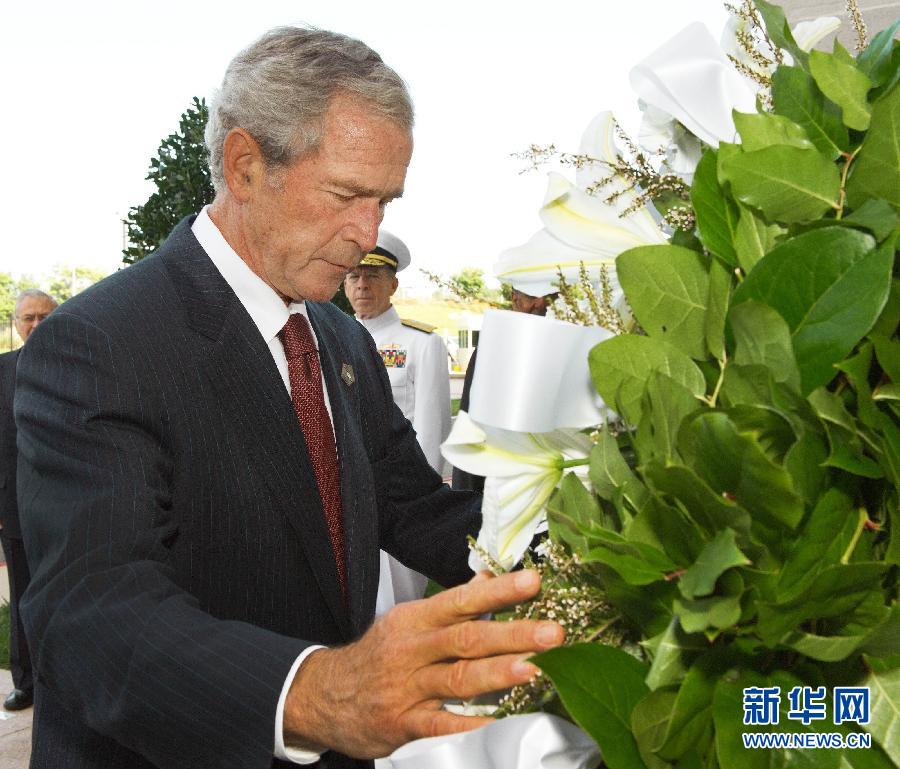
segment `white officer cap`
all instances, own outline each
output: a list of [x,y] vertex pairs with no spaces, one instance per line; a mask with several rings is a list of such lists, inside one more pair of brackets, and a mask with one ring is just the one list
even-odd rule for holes
[[402,240],[384,229],[380,229],[375,249],[361,260],[361,264],[371,266],[388,266],[396,272],[403,270],[412,262],[409,250]]

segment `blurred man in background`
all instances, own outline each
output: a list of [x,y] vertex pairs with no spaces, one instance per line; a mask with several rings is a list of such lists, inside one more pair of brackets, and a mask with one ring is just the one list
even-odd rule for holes
[[[19,349],[0,355],[0,464],[0,538],[7,566],[10,592],[10,667],[14,688],[4,700],[4,709],[12,711],[24,709],[33,704],[33,675],[31,657],[19,612],[19,601],[30,581],[30,573],[22,540],[16,495],[16,467],[17,463],[16,428],[13,418],[13,402],[16,367],[19,355]],[[24,343],[35,328],[57,307],[57,302],[49,295],[37,289],[29,289],[21,293],[16,301],[14,315],[17,332]]]

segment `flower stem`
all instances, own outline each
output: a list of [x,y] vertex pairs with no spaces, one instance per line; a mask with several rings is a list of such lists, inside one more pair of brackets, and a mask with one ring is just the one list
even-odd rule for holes
[[851,556],[857,545],[863,532],[867,527],[869,520],[867,512],[865,508],[860,508],[858,514],[860,518],[853,536],[848,546],[840,560],[840,564],[847,565]]
[[580,458],[565,460],[562,461],[557,465],[559,469],[565,469],[573,467],[580,466],[588,465],[590,461],[589,457],[583,457],[585,458]]
[[840,220],[843,215],[843,211],[846,195],[846,183],[850,165],[861,148],[861,145],[851,154],[846,152],[842,154],[846,159],[842,170],[840,188],[840,194],[838,202],[834,206],[837,212],[836,219]]

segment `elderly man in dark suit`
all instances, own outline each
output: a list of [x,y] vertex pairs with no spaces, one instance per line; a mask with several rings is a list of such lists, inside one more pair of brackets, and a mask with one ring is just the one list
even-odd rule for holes
[[[17,463],[16,430],[13,415],[13,401],[15,386],[15,376],[19,350],[0,355],[0,541],[6,561],[10,592],[10,667],[14,688],[4,700],[3,707],[11,711],[21,710],[31,706],[33,699],[33,674],[31,658],[19,610],[20,600],[31,578],[23,544],[16,497],[16,471]],[[57,307],[57,302],[49,295],[37,289],[29,289],[18,295],[14,307],[14,322],[21,340],[25,342],[33,330]]]
[[[528,598],[540,588],[534,571],[467,581],[465,535],[479,528],[477,495],[451,492],[427,464],[410,425],[393,403],[389,379],[371,338],[362,326],[327,302],[346,274],[374,247],[385,206],[401,194],[411,151],[412,108],[404,84],[367,45],[326,31],[275,29],[235,58],[211,107],[207,141],[217,195],[211,207],[180,223],[157,253],[77,296],[38,329],[20,359],[16,403],[21,448],[19,498],[33,581],[23,605],[37,670],[32,768],[251,769],[316,762],[323,767],[365,767],[410,739],[473,729],[485,721],[443,711],[442,702],[529,681],[536,669],[524,658],[562,642],[562,629],[553,622],[484,622],[483,614]],[[399,606],[373,624],[380,546],[410,567],[454,588],[432,598]]]

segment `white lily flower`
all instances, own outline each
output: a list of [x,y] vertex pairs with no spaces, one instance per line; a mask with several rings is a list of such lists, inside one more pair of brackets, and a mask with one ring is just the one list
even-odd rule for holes
[[700,140],[670,115],[662,110],[639,100],[639,105],[642,115],[642,119],[638,134],[638,144],[652,153],[662,153],[665,157],[665,167],[688,182],[695,170],[703,151],[703,146]]
[[[596,195],[589,194],[585,188],[600,178],[608,177],[617,157],[612,114],[604,111],[593,120],[583,136],[580,153],[601,161],[578,171],[579,185],[573,184],[560,174],[550,172],[547,190],[540,214],[545,227],[523,245],[501,252],[493,270],[499,279],[510,282],[517,289],[533,296],[542,296],[556,291],[557,271],[561,269],[567,280],[576,284],[580,267],[583,263],[592,280],[599,284],[600,267],[605,265],[613,277],[615,258],[623,251],[636,246],[665,243],[666,239],[646,205],[628,214],[623,214],[636,200],[635,193],[627,189],[624,180],[617,180]],[[605,200],[614,190],[622,193],[612,203]]]
[[809,21],[801,22],[794,26],[792,30],[793,37],[800,48],[808,53],[814,46],[828,35],[838,30],[841,25],[841,21],[838,17],[828,16],[819,18]]
[[[442,446],[442,454],[452,465],[470,473],[486,476],[482,509],[483,520],[477,543],[506,568],[511,568],[521,559],[540,524],[546,520],[545,505],[569,467],[586,481],[591,442],[586,436],[574,430],[558,430],[548,433],[523,433],[478,425],[463,411],[459,411],[449,436]],[[473,552],[469,564],[476,571],[486,567]]]
[[632,86],[643,101],[672,116],[692,133],[708,145],[717,146],[720,141],[733,141],[736,134],[731,114],[733,108],[743,112],[755,111],[756,88],[737,72],[719,45],[702,23],[694,22],[678,33],[631,70],[630,79]]
[[[719,45],[703,24],[696,22],[683,29],[631,70],[630,79],[633,87],[643,102],[664,113],[708,145],[715,147],[722,141],[733,142],[737,138],[731,111],[754,112],[758,85],[737,71],[728,55],[754,70],[760,67],[737,42],[737,33],[755,34],[745,20],[733,16],[726,25]],[[841,25],[837,17],[822,17],[810,22],[801,22],[791,31],[800,49],[807,51]],[[648,133],[658,134],[668,129],[647,127]],[[784,51],[785,64],[791,64],[794,60]],[[654,134],[654,144],[645,146],[656,150],[659,146]],[[652,123],[660,123],[659,116],[652,116]],[[677,131],[674,126],[670,129],[674,139]]]

